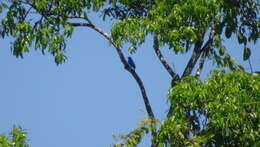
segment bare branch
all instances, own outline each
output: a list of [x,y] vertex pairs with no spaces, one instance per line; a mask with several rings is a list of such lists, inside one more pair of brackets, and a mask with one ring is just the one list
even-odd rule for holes
[[127,62],[123,53],[120,47],[117,46],[114,42],[112,38],[109,34],[105,32],[101,29],[96,26],[89,20],[87,21],[90,23],[82,24],[74,24],[72,25],[79,26],[83,26],[81,25],[92,28],[94,30],[99,33],[103,36],[114,46],[125,69],[132,74],[132,75],[136,81],[140,89],[143,99],[146,109],[147,112],[150,119],[155,119],[154,113],[153,112],[145,89],[142,81],[136,72],[130,66]]
[[208,55],[208,53],[213,42],[214,37],[215,35],[213,31],[210,35],[210,36],[207,42],[201,50],[203,53],[203,54],[200,59],[199,66],[196,72],[196,75],[194,76],[199,77],[203,68],[204,64],[206,60],[206,58]]
[[175,77],[178,76],[172,69],[167,62],[163,56],[159,48],[158,41],[158,39],[156,35],[155,35],[153,39],[154,39],[153,42],[153,47],[156,54],[158,58],[164,67],[168,72],[172,78],[173,79],[177,78]]
[[84,19],[84,17],[82,16],[67,16],[67,18],[74,19],[75,18],[80,19]]
[[196,72],[196,75],[194,76],[199,77],[203,68],[204,64],[206,60],[206,58],[208,55],[209,49],[210,51],[210,46],[212,45],[214,37],[215,35],[213,30],[210,34],[210,36],[208,40],[204,46],[201,50],[202,53],[203,51],[203,54],[200,59],[199,64],[199,66]]
[[25,20],[27,16],[30,12],[33,7],[31,6],[27,11],[24,17]]
[[206,60],[207,54],[209,50],[209,47],[208,49],[204,51],[201,57],[200,56],[199,66],[196,72],[196,76],[195,74],[196,77],[200,77],[202,69],[203,69],[204,64]]
[[89,23],[90,24],[94,24],[89,20],[91,19],[86,18],[88,17],[80,16],[67,16],[67,18],[72,19],[82,19]]
[[69,24],[74,27],[91,27],[93,25],[86,23],[78,23],[66,22]]
[[[104,31],[93,24],[87,17],[79,16],[69,16],[66,18],[72,18],[70,19],[76,18],[83,19],[88,23],[80,23],[82,22],[77,23],[71,22],[66,22],[69,24],[74,27],[88,27],[94,30],[103,36],[114,46],[125,69],[129,72],[130,72],[136,81],[139,87],[142,94],[143,99],[146,109],[147,112],[150,119],[155,119],[154,113],[153,112],[145,89],[142,81],[138,75],[131,67],[126,60],[121,48],[117,46],[110,35]],[[27,4],[36,10],[39,14],[43,16],[43,18],[48,19],[49,16],[53,16],[54,14],[49,13],[51,12],[44,12],[38,11],[36,6],[33,4],[32,4],[30,0],[26,0],[25,2],[21,1],[26,4]]]
[[[196,64],[199,58],[203,52],[207,53],[205,55],[207,56],[208,52],[208,51],[210,48],[213,42],[214,38],[216,34],[213,28],[210,33],[209,38],[203,47],[202,46],[203,42],[202,41],[198,41],[195,45],[193,53],[183,73],[182,78],[182,79],[187,76],[190,75]],[[202,58],[201,60],[206,60],[204,59],[203,58],[206,58],[206,57],[202,57]],[[204,62],[202,64],[202,68],[205,61],[201,61]],[[204,33],[202,38],[204,38],[205,33]]]
[[181,78],[182,79],[187,76],[190,75],[201,54],[201,47],[203,43],[200,39],[195,45],[194,48],[192,55],[188,63],[185,68],[185,69]]
[[[76,18],[83,19],[88,23],[80,23],[82,22],[77,23],[73,22],[66,22],[69,24],[74,27],[88,27],[94,30],[99,33],[107,39],[115,48],[118,54],[120,59],[126,70],[130,72],[136,81],[141,91],[143,98],[144,103],[146,108],[146,110],[150,119],[155,119],[154,113],[153,112],[145,89],[142,81],[135,71],[132,69],[126,60],[122,51],[121,48],[116,45],[112,38],[109,34],[105,32],[101,29],[94,25],[87,17],[79,16],[69,16],[66,18],[72,18],[70,19]],[[38,11],[35,5],[31,3],[31,1],[30,0],[26,0],[24,3],[29,5],[33,8],[41,15],[46,19],[48,19],[49,16],[54,15],[49,12],[44,12]]]

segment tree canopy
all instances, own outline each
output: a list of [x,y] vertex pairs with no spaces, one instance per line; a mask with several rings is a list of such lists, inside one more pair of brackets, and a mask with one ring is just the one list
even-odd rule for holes
[[[12,0],[5,0],[0,2],[0,13],[2,13],[0,31],[2,38],[13,37],[14,39],[11,45],[11,52],[17,57],[21,57],[32,48],[39,50],[44,54],[48,52],[54,56],[56,64],[64,63],[67,58],[65,54],[66,42],[73,34],[73,29],[77,27],[85,27],[93,30],[104,37],[109,43],[113,45],[124,67],[133,77],[139,86],[149,119],[144,121],[140,127],[125,137],[127,145],[134,146],[138,144],[145,133],[151,132],[152,146],[169,146],[198,145],[215,146],[222,145],[257,146],[259,139],[259,77],[242,72],[243,68],[227,53],[228,48],[224,45],[223,41],[228,39],[232,36],[237,38],[237,43],[243,45],[243,60],[249,60],[251,53],[248,43],[257,43],[260,33],[259,11],[260,7],[259,0],[130,0]],[[168,114],[164,121],[159,123],[154,114],[141,78],[138,74],[128,63],[122,50],[127,47],[130,53],[137,53],[138,49],[148,38],[152,38],[153,50],[161,63],[172,79],[168,97],[170,105]],[[182,75],[178,75],[175,69],[170,66],[159,48],[167,48],[177,54],[185,54],[192,51],[191,56],[184,68]],[[223,71],[215,71],[207,81],[198,80],[206,60],[212,60],[220,67],[232,70],[227,74]],[[111,19],[113,23],[110,32],[106,32],[97,26],[88,16],[93,13],[101,14],[103,20]],[[196,74],[192,75],[194,70]]]
[[[218,70],[212,72],[210,77],[206,80],[202,81],[194,77],[188,77],[182,82],[170,90],[168,96],[168,100],[173,108],[173,110],[163,122],[158,122],[159,128],[156,136],[157,140],[157,146],[161,147],[165,146],[169,147],[176,146],[259,146],[260,134],[260,112],[260,76],[250,74],[240,71],[226,72],[222,70]],[[123,143],[127,146],[134,146],[140,142],[140,138],[151,129],[150,122],[146,120],[141,123],[138,129],[125,136],[120,136]]]
[[[1,2],[1,10],[7,12],[2,22],[2,26],[1,33],[2,37],[9,36],[16,38],[11,48],[15,56],[22,57],[24,52],[28,52],[31,45],[36,49],[40,49],[44,53],[46,50],[55,56],[55,60],[58,65],[66,60],[63,52],[66,47],[66,38],[70,38],[73,33],[73,27],[82,26],[92,27],[87,14],[94,12],[101,13],[105,18],[110,17],[114,18],[115,22],[111,30],[113,39],[118,47],[123,42],[130,42],[131,46],[129,48],[130,52],[134,52],[138,46],[144,42],[148,34],[156,35],[159,47],[166,45],[176,53],[185,53],[194,47],[194,50],[200,50],[205,53],[208,49],[209,55],[221,65],[227,65],[230,57],[225,52],[225,48],[222,44],[225,35],[229,39],[232,34],[236,36],[239,44],[244,44],[246,49],[247,42],[256,42],[259,36],[259,2],[255,0],[240,1],[236,0],[222,0],[218,1],[214,0],[184,0],[180,1],[176,0],[135,0],[131,1],[123,0],[112,0],[108,1],[100,0],[62,0],[25,0],[7,1]],[[221,57],[225,58],[226,62],[222,61]],[[199,58],[198,52],[195,57]],[[213,50],[213,48],[217,49],[220,51]],[[75,20],[72,24],[71,20]]]

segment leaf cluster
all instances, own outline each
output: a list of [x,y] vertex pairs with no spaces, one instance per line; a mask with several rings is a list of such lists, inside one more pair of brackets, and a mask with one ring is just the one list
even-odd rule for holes
[[197,0],[136,0],[111,0],[107,1],[103,0],[22,0],[10,1],[6,0],[0,3],[0,13],[5,14],[1,20],[1,25],[0,34],[3,38],[10,36],[15,38],[11,47],[13,54],[17,57],[23,57],[23,53],[28,52],[30,47],[41,50],[44,54],[47,50],[55,57],[55,61],[58,65],[66,60],[65,51],[67,38],[70,38],[73,32],[73,28],[70,24],[71,17],[80,19],[81,17],[87,18],[87,14],[91,12],[99,12],[105,17],[114,18],[114,24],[111,31],[114,42],[119,46],[125,43],[130,43],[129,50],[132,54],[136,51],[137,47],[144,43],[149,34],[156,35],[159,40],[159,46],[167,46],[176,53],[185,53],[197,44],[205,44],[208,37],[213,41],[209,57],[215,61],[221,66],[231,67],[226,63],[232,63],[232,61],[225,52],[225,46],[222,45],[224,34],[228,39],[234,34],[237,38],[239,44],[245,44],[244,61],[250,57],[250,50],[247,46],[248,42],[256,42],[259,37],[259,5],[256,0]]
[[151,132],[155,129],[156,125],[160,122],[157,120],[150,119],[146,119],[140,122],[139,123],[138,128],[133,130],[129,133],[125,135],[121,135],[115,139],[119,138],[121,140],[114,144],[114,147],[123,147],[121,146],[132,147],[137,146],[141,142],[143,137],[150,132]]
[[[232,67],[231,63],[233,62],[229,55],[226,52],[226,48],[222,43],[225,37],[229,38],[234,34],[237,38],[239,44],[243,44],[245,47],[245,56],[244,60],[248,59],[250,55],[246,51],[250,50],[247,46],[248,42],[256,42],[259,37],[259,12],[260,6],[256,0],[243,0],[239,1],[235,0],[187,0],[152,0],[154,1],[143,0],[137,1],[141,4],[140,7],[135,5],[136,1],[130,1],[126,2],[122,0],[117,2],[112,8],[117,9],[109,13],[112,17],[119,20],[114,23],[112,30],[112,36],[118,44],[130,43],[129,50],[134,53],[137,47],[144,43],[149,34],[158,36],[160,46],[167,46],[177,54],[180,53],[185,53],[198,44],[204,45],[209,39],[212,43],[210,47],[209,58],[215,61],[219,66]],[[147,7],[142,7],[142,4],[147,4]],[[128,14],[129,10],[130,9],[133,14]],[[123,8],[119,7],[115,7],[118,5],[123,6]],[[140,9],[144,13],[138,13]]]
[[209,79],[203,82],[193,77],[186,78],[184,82],[182,82],[170,90],[169,95],[169,101],[173,108],[173,112],[165,121],[163,125],[162,125],[158,134],[160,141],[165,144],[176,145],[186,145],[191,144],[195,145],[218,146],[255,146],[259,145],[260,135],[260,78],[258,75],[254,75],[238,71],[226,73],[223,71],[214,71]]
[[110,5],[104,9],[103,12],[103,19],[106,19],[106,17],[110,17],[115,18],[119,20],[122,20],[128,18],[134,18],[138,17],[147,16],[151,8],[154,7],[155,1],[153,0],[130,0],[132,1],[126,0],[110,0],[108,4]]
[[0,135],[0,147],[29,147],[29,145],[27,143],[26,132],[19,127],[14,126],[12,129],[11,134],[10,132],[10,137],[6,137],[5,135]]
[[13,54],[17,57],[23,57],[24,52],[29,52],[29,48],[33,46],[37,51],[37,49],[41,50],[43,54],[47,51],[51,53],[55,58],[55,62],[59,64],[65,61],[67,58],[64,54],[65,51],[67,38],[70,38],[73,32],[73,28],[68,22],[71,16],[82,16],[87,14],[87,11],[98,11],[103,4],[104,4],[104,0],[17,0],[13,1],[4,1],[0,8],[3,12],[2,13],[6,15],[1,18],[1,27],[0,33],[3,38],[10,36],[14,38],[11,48]]
[[232,71],[226,72],[222,70],[216,70],[211,73],[210,78],[204,81],[202,81],[194,77],[186,77],[182,82],[178,84],[169,91],[168,100],[173,109],[171,113],[167,116],[165,120],[161,122],[144,120],[139,127],[128,134],[129,135],[121,135],[122,142],[115,143],[115,146],[137,146],[145,134],[151,133],[154,128],[158,127],[156,133],[152,133],[152,139],[156,139],[156,146],[161,147],[184,146],[260,146],[260,132],[260,75],[249,74],[242,71]]
[[145,134],[151,133],[151,126],[158,127],[157,132],[153,134],[153,139],[156,139],[157,145],[159,147],[186,146],[259,146],[260,134],[260,76],[257,74],[250,74],[240,71],[232,71],[226,72],[222,70],[216,70],[211,73],[210,78],[204,81],[202,81],[194,77],[186,77],[182,82],[178,84],[169,91],[168,100],[173,109],[163,122],[156,122],[142,123],[137,129],[122,137],[123,141],[122,143],[116,143],[115,146],[137,146]]

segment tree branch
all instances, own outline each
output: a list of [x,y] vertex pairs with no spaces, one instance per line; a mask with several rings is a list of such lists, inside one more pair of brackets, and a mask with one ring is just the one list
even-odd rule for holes
[[[66,18],[72,18],[70,19],[76,18],[83,19],[88,23],[82,23],[66,22],[69,24],[74,27],[88,27],[94,30],[99,33],[107,39],[115,48],[120,58],[120,59],[126,70],[130,72],[136,81],[141,91],[143,98],[144,103],[146,108],[146,110],[150,119],[155,119],[154,113],[153,112],[145,89],[142,81],[135,71],[132,69],[126,60],[122,51],[121,48],[116,45],[112,38],[109,34],[105,32],[101,29],[94,25],[87,17],[79,16],[69,16]],[[35,5],[31,3],[31,1],[30,0],[26,0],[26,2],[22,2],[31,6],[32,7],[40,14],[45,18],[48,19],[48,16],[52,15],[54,14],[48,14],[49,13],[50,12],[45,12],[38,11]],[[47,13],[46,15],[45,13]]]
[[[136,70],[133,70],[127,62],[122,51],[114,42],[112,38],[109,34],[105,32],[101,29],[92,24],[90,20],[87,21],[92,25],[90,26],[89,27],[93,29],[99,33],[107,39],[115,48],[120,58],[120,59],[124,66],[126,70],[130,72],[135,79],[141,91],[143,99],[146,109],[147,112],[149,117],[152,121],[155,120],[155,117],[153,112],[148,98],[144,87],[143,83],[140,78],[135,71]],[[156,137],[155,138],[152,142],[152,143],[151,147],[157,147],[156,130],[157,129],[153,129],[152,132],[152,136]]]
[[155,35],[153,39],[153,48],[158,58],[164,67],[168,72],[172,78],[173,79],[174,79],[179,76],[174,72],[165,59],[162,54],[159,48],[158,41],[158,39],[156,35]]
[[203,43],[200,39],[199,41],[196,42],[194,48],[192,55],[188,63],[185,68],[185,69],[181,78],[182,79],[187,76],[190,75],[194,67],[197,62],[197,61],[201,54],[201,49],[200,49]]
[[[209,51],[212,44],[215,36],[216,34],[213,28],[210,33],[209,38],[203,47],[202,46],[203,42],[201,40],[196,43],[194,49],[193,53],[183,73],[182,78],[182,79],[187,76],[190,75],[196,64],[199,58],[203,52],[205,52],[205,56],[207,56],[208,52]],[[200,68],[201,65],[201,69],[199,69],[197,70],[202,70],[204,62],[205,62],[203,58],[207,58],[206,57],[202,57],[201,60],[202,60],[201,63],[203,64],[199,65],[199,67]],[[203,37],[201,38],[204,38],[205,33],[203,33]]]
[[87,19],[82,16],[67,16],[67,18],[74,19],[82,19],[86,20]]
[[[204,50],[210,46],[212,41],[210,41],[211,39],[208,40],[206,44],[205,44],[203,48],[202,45],[203,45],[203,43],[202,39],[198,41],[195,44],[193,52],[191,57],[188,63],[185,68],[182,76],[180,80],[181,80],[185,77],[191,74],[192,71],[197,62],[197,61],[201,55],[201,54]],[[172,114],[173,110],[173,108],[171,105],[167,114],[167,118],[168,117]],[[203,38],[204,38],[205,32],[203,33],[201,38]],[[203,68],[204,60],[203,63],[201,62],[202,63],[202,67],[201,69]],[[173,84],[175,83],[172,83],[172,86],[174,86]],[[202,49],[200,48],[202,47]]]
[[[137,83],[141,92],[145,106],[146,110],[148,114],[149,119],[154,120],[155,120],[155,117],[146,92],[145,88],[141,79],[135,71],[136,70],[133,70],[126,60],[124,55],[120,46],[117,46],[110,35],[104,31],[93,24],[87,17],[79,16],[69,16],[66,18],[73,19],[83,19],[87,22],[86,23],[82,22],[66,22],[69,24],[74,27],[88,27],[94,30],[106,38],[115,48],[120,59],[120,60],[124,66],[124,67],[127,71],[131,73],[132,77],[133,76]],[[44,12],[38,11],[35,5],[31,3],[31,1],[30,0],[26,0],[26,2],[24,2],[32,7],[41,15],[46,19],[48,19],[49,16],[54,15],[49,12]],[[156,130],[155,128],[152,132],[152,135],[155,136]],[[156,147],[156,144],[154,143],[151,144],[153,145],[151,146]]]
[[74,27],[91,27],[92,25],[88,23],[78,23],[66,22],[69,24]]
[[215,34],[213,30],[210,34],[209,38],[205,45],[204,46],[201,50],[203,53],[200,59],[198,68],[196,72],[196,75],[194,76],[199,77],[203,68],[204,64],[206,60],[206,56],[207,57],[211,46],[213,42],[214,38],[216,34]]
[[101,29],[94,25],[89,19],[85,18],[84,19],[89,22],[87,23],[68,23],[71,24],[73,26],[83,26],[88,27],[94,30],[106,38],[115,48],[124,67],[127,71],[131,73],[132,77],[133,76],[137,83],[142,94],[143,99],[146,109],[147,112],[150,119],[155,119],[154,113],[153,112],[145,89],[142,81],[136,72],[130,66],[126,60],[124,55],[120,47],[117,46],[114,42],[112,38],[109,34],[105,32]]
[[195,74],[196,77],[200,77],[202,69],[203,69],[204,64],[206,60],[207,55],[209,50],[209,47],[208,49],[204,51],[201,57],[200,56],[199,66],[196,72],[196,76]]

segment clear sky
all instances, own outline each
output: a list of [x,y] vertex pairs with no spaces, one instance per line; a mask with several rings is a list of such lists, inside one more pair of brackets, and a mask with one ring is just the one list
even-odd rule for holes
[[[11,53],[9,48],[11,39],[0,40],[1,51],[0,56],[0,110],[1,114],[0,121],[0,133],[8,133],[11,129],[12,125],[16,124],[27,130],[28,134],[29,144],[33,147],[100,147],[111,146],[114,141],[112,134],[119,134],[126,133],[133,129],[137,126],[137,122],[145,118],[145,109],[140,92],[137,85],[131,75],[125,71],[118,57],[114,48],[101,36],[97,33],[87,28],[76,28],[72,38],[68,40],[67,50],[68,62],[57,67],[52,56],[48,54],[42,55],[40,51],[35,51],[31,49],[30,53],[25,55],[25,59],[16,59]],[[142,79],[151,102],[152,107],[157,118],[162,121],[167,111],[167,102],[166,95],[170,85],[170,77],[156,57],[152,48],[151,40],[148,39],[146,43],[132,57],[137,67],[136,70]],[[167,49],[163,49],[163,53],[168,60],[170,64],[174,66],[178,73],[182,72],[185,65],[190,54],[183,56],[177,56]],[[237,59],[239,63],[245,66],[248,72],[248,62],[242,62],[242,56],[243,46],[238,46],[234,38],[225,42],[228,46],[230,53]],[[254,70],[260,70],[260,46],[259,42],[255,45],[250,45],[252,48],[252,62]],[[96,16],[92,16],[93,22],[105,30],[109,32],[110,23],[104,23],[101,19]],[[208,62],[203,70],[203,77],[206,78],[212,66],[212,62]],[[125,48],[125,56],[130,55]]]

